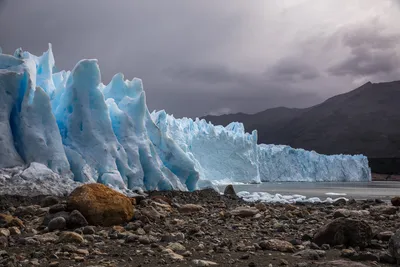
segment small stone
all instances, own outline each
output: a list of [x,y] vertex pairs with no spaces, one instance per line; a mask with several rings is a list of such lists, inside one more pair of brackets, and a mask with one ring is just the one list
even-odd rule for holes
[[212,266],[219,265],[215,262],[204,260],[203,260],[196,259],[192,261],[193,264],[197,266]]
[[8,238],[4,236],[0,236],[0,248],[4,248],[8,247]]
[[179,232],[176,233],[166,234],[162,236],[161,237],[161,241],[164,242],[173,242],[180,241],[185,239],[185,235],[183,233]]
[[252,217],[258,213],[259,213],[259,210],[257,208],[243,207],[239,207],[231,211],[231,214],[235,216],[244,217]]
[[82,231],[84,233],[82,234],[89,235],[95,234],[95,228],[92,226],[85,226]]
[[21,235],[21,232],[19,228],[14,226],[7,229],[10,231],[10,235],[13,236],[17,235]]
[[49,222],[48,226],[48,230],[51,231],[57,230],[61,230],[66,228],[66,222],[65,218],[61,217],[56,217]]
[[82,236],[74,232],[70,232],[66,231],[68,232],[62,232],[60,236],[59,237],[58,242],[61,243],[83,243],[84,240]]
[[260,211],[266,211],[267,209],[267,207],[265,203],[260,202],[256,204],[255,207],[257,209]]
[[313,260],[318,260],[322,257],[325,257],[326,253],[326,252],[322,250],[317,250],[307,249],[298,252],[292,255],[295,256],[300,257],[304,259]]
[[352,249],[343,249],[341,252],[341,256],[345,258],[349,258],[355,255],[356,253],[357,252]]
[[10,232],[9,229],[4,228],[0,228],[0,236],[8,237],[10,236]]
[[59,203],[59,199],[53,196],[48,196],[46,197],[42,200],[41,205],[43,207],[49,207]]
[[56,205],[52,205],[49,209],[49,213],[52,214],[63,211],[66,211],[67,207],[65,204],[54,204]]
[[289,265],[288,261],[284,259],[280,259],[280,261],[279,265],[282,266],[288,266]]
[[271,239],[269,240],[265,240],[260,242],[259,245],[262,249],[266,250],[270,250],[284,252],[294,252],[294,246],[290,243],[289,242],[276,239]]
[[166,247],[169,249],[170,249],[175,252],[182,252],[186,250],[186,249],[182,244],[175,242],[176,243],[171,243]]
[[179,212],[184,213],[188,213],[199,212],[205,209],[202,206],[194,204],[186,204],[184,205],[183,205],[178,208]]
[[49,263],[49,267],[56,267],[60,265],[60,263],[56,261],[51,262]]
[[394,234],[392,231],[383,231],[385,232],[381,232],[377,235],[377,239],[380,240],[385,241],[389,241],[390,239]]

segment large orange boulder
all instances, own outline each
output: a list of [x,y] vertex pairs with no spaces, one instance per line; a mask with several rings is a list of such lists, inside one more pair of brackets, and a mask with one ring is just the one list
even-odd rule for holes
[[134,214],[134,207],[131,199],[124,195],[102,184],[94,183],[83,185],[75,189],[68,198],[68,210],[77,210],[85,217],[89,224],[103,226],[109,226],[121,224],[130,221]]

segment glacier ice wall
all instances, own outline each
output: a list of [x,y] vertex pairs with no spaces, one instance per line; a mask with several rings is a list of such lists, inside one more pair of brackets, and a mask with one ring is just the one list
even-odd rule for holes
[[312,152],[293,149],[287,146],[257,145],[257,132],[245,133],[243,125],[239,123],[232,123],[226,127],[215,126],[202,120],[176,119],[163,111],[150,113],[146,105],[146,97],[141,79],[125,80],[123,74],[116,74],[108,85],[101,84],[101,75],[97,60],[80,60],[72,71],[55,72],[55,62],[51,46],[40,58],[18,48],[13,56],[0,54],[0,169],[39,163],[45,166],[61,177],[66,177],[77,182],[100,182],[122,189],[143,188],[147,190],[193,190],[219,183],[275,181],[362,181],[371,179],[367,159],[363,156],[325,156]]
[[257,132],[245,133],[243,124],[234,122],[225,127],[212,125],[204,120],[185,118],[177,119],[163,111],[151,113],[153,119],[159,127],[175,140],[195,163],[200,172],[200,176],[212,180],[216,183],[239,182],[245,183],[254,182],[285,181],[371,181],[371,174],[366,157],[361,155],[352,156],[348,155],[322,155],[312,151],[297,149],[282,145],[257,145]]

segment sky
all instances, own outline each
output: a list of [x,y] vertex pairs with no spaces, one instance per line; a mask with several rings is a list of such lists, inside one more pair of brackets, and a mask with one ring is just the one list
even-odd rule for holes
[[20,47],[38,56],[48,49],[48,43],[52,43],[58,69],[71,70],[79,60],[85,58],[98,58],[104,84],[108,83],[114,74],[122,72],[126,79],[142,78],[150,111],[163,109],[178,117],[189,117],[238,112],[253,113],[278,106],[295,107],[306,107],[317,104],[332,96],[350,91],[368,81],[377,82],[400,80],[400,0],[215,0],[211,1],[193,0],[147,0],[143,1],[133,0],[71,0],[67,1],[55,0],[0,0],[0,45],[5,53],[12,53]]

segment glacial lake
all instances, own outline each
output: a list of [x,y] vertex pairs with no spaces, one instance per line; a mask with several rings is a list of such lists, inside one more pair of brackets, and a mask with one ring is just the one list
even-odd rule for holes
[[[235,192],[246,191],[251,193],[254,192],[266,192],[271,194],[292,195],[298,194],[306,196],[307,198],[314,197],[319,197],[320,199],[344,197],[350,199],[350,198],[359,199],[374,199],[376,198],[384,200],[389,200],[394,196],[400,196],[400,182],[390,181],[375,181],[371,182],[312,182],[282,182],[278,183],[274,182],[267,182],[259,184],[246,184],[234,185]],[[222,185],[217,187],[223,192],[225,186]]]

